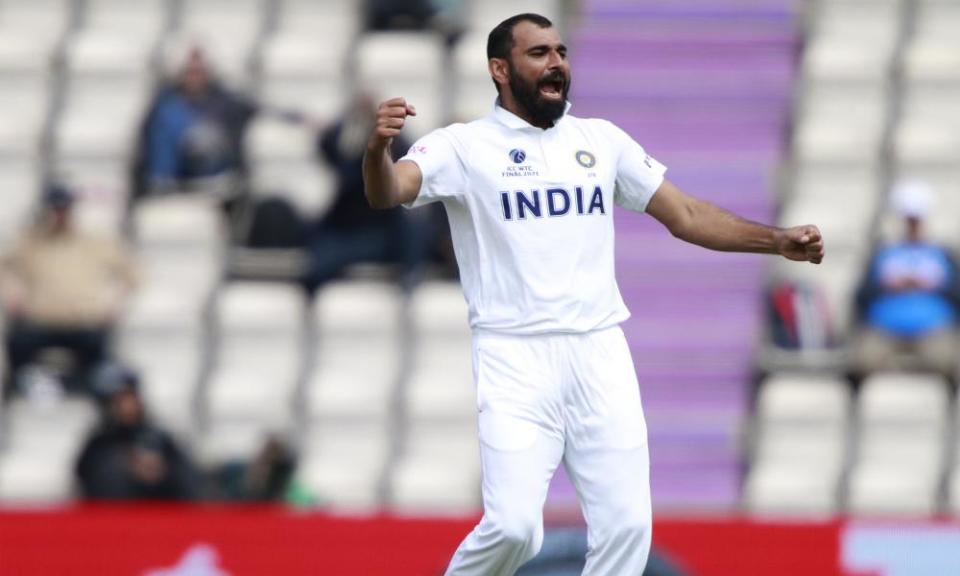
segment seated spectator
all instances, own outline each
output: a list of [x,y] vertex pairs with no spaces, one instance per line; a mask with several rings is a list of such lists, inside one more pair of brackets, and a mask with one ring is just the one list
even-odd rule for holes
[[90,369],[107,358],[110,332],[136,282],[136,275],[132,259],[122,242],[89,236],[76,227],[73,219],[75,196],[69,189],[55,185],[45,191],[39,216],[35,223],[4,257],[0,269],[0,291],[8,320],[6,345],[9,362],[7,388],[16,383],[25,368],[37,362],[43,353],[51,349],[66,349],[74,359],[76,368],[68,384],[83,384]]
[[217,499],[232,501],[255,501],[262,502],[284,500],[295,466],[296,460],[290,449],[283,440],[275,437],[269,437],[252,461],[233,461],[225,463],[213,473],[213,496]]
[[960,304],[960,279],[956,263],[947,249],[924,240],[922,232],[924,218],[932,209],[932,193],[925,185],[918,183],[903,183],[896,187],[892,198],[893,206],[904,219],[906,236],[902,241],[880,248],[872,255],[867,272],[857,292],[857,314],[863,326],[856,343],[856,360],[860,371],[865,374],[876,370],[921,369],[936,371],[951,376],[956,372],[958,341],[957,321]]
[[[251,119],[264,109],[257,103],[224,87],[216,78],[207,57],[201,48],[194,46],[189,51],[174,81],[162,86],[154,97],[143,125],[140,146],[134,172],[134,197],[140,197],[151,194],[185,189],[194,183],[207,181],[213,177],[233,175],[243,177],[246,173],[243,145],[244,135]],[[275,111],[279,116],[293,122],[302,122],[306,119],[298,113]]]
[[100,500],[189,500],[198,497],[198,477],[191,462],[168,433],[150,422],[139,393],[139,376],[121,365],[107,363],[99,369],[94,384],[94,392],[102,407],[102,422],[86,442],[76,465],[76,473],[83,497]]
[[374,31],[393,30],[434,30],[442,35],[450,47],[457,41],[464,31],[464,17],[466,9],[464,0],[367,0],[364,12],[366,29]]
[[[437,226],[434,211],[423,215],[408,212],[399,207],[388,210],[374,210],[367,203],[363,184],[362,163],[367,141],[375,120],[375,104],[369,96],[359,95],[353,99],[354,104],[344,117],[322,133],[319,140],[319,153],[336,173],[335,196],[332,207],[311,230],[309,242],[310,262],[305,284],[311,294],[328,281],[336,277],[349,265],[362,262],[395,263],[402,268],[401,280],[404,286],[411,287],[416,283],[433,248]],[[400,159],[410,144],[401,136],[394,139],[392,149],[394,159]]]

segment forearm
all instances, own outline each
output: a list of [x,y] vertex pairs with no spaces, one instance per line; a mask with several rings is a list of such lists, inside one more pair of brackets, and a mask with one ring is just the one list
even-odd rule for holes
[[717,251],[762,253],[773,254],[778,253],[778,236],[782,233],[782,229],[747,220],[712,204],[698,200],[690,204],[685,225],[676,231],[676,236],[688,242]]
[[382,209],[396,207],[399,203],[399,186],[395,164],[391,156],[390,146],[379,148],[368,147],[363,159],[363,174],[365,194],[369,204],[374,208]]

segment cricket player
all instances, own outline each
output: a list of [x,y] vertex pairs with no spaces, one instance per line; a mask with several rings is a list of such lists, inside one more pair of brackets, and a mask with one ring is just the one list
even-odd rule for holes
[[629,317],[614,276],[613,205],[650,214],[678,238],[714,250],[778,254],[792,260],[820,263],[825,246],[815,225],[781,229],[751,222],[686,194],[664,178],[665,168],[624,132],[606,120],[572,117],[567,97],[572,77],[567,50],[551,21],[537,14],[520,14],[501,23],[488,35],[488,68],[500,94],[492,112],[481,119],[436,130],[414,144],[407,155],[395,163],[390,157],[390,144],[416,109],[401,97],[382,102],[363,163],[366,194],[371,205],[378,208],[443,203],[448,215],[472,332],[482,472],[483,518],[454,553],[446,574],[480,576],[510,575],[537,553],[543,538],[542,511],[550,479],[562,460],[576,488],[588,527],[588,551],[584,575],[641,576],[648,558],[652,530],[647,433],[634,366],[619,324]]

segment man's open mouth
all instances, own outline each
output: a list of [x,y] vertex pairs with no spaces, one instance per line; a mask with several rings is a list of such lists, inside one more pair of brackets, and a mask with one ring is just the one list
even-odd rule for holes
[[542,96],[549,99],[558,100],[563,99],[563,90],[566,82],[562,79],[551,79],[549,80],[541,81],[539,84],[539,91]]

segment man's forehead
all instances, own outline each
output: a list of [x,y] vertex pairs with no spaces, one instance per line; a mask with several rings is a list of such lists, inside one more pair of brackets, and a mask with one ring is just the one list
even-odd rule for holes
[[522,52],[534,46],[542,45],[555,46],[562,43],[559,33],[555,27],[543,28],[530,21],[522,21],[513,28],[513,39],[514,47]]

